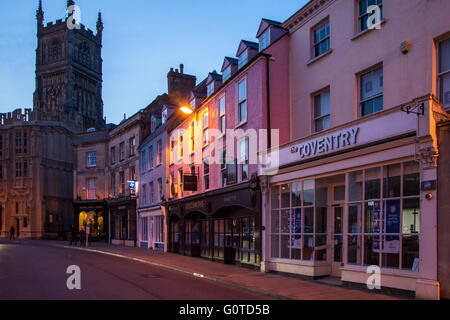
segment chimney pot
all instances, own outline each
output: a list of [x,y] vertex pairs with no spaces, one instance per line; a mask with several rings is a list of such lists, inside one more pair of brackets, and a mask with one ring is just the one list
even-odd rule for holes
[[183,74],[184,70],[184,65],[182,64],[180,64],[180,73]]
[[175,73],[179,73],[179,70],[177,69],[175,69]]
[[173,72],[174,70],[174,68],[170,68],[170,72]]

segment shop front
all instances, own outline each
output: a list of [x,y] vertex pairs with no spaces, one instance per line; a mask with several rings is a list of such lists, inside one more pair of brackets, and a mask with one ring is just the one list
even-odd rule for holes
[[106,241],[108,237],[108,217],[107,212],[108,212],[106,203],[103,201],[75,201],[74,204],[74,223],[75,227],[78,232],[86,231],[86,228],[89,227],[89,241]]
[[401,112],[401,106],[380,113],[316,135],[290,143],[279,150],[280,164],[278,173],[274,175],[264,175],[270,168],[261,166],[261,177],[263,204],[263,224],[266,230],[263,234],[263,256],[262,270],[301,275],[315,279],[323,277],[336,277],[349,286],[366,286],[374,269],[380,271],[382,289],[421,297],[434,298],[438,295],[439,287],[436,276],[436,220],[437,214],[436,187],[436,153],[429,151],[436,147],[430,120],[435,120],[434,108],[439,109],[434,100],[423,99],[425,110],[431,111],[423,116]]
[[260,219],[260,192],[259,187],[255,181],[209,192],[202,195],[189,197],[168,202],[167,206],[169,218],[169,251],[195,257],[200,257],[228,264],[237,264],[258,267],[260,263],[261,242],[260,237],[261,224]]
[[126,200],[108,201],[109,215],[109,220],[110,222],[109,227],[110,233],[109,242],[116,245],[135,246],[137,241],[136,224],[136,199],[124,199]]
[[144,208],[138,209],[138,244],[140,247],[162,251],[167,251],[166,244],[166,231],[165,213],[165,207],[157,206],[156,207]]

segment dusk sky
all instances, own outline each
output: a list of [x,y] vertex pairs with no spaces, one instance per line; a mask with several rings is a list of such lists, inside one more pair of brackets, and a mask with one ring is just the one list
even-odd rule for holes
[[[83,24],[90,29],[95,30],[98,11],[102,11],[105,28],[103,42],[103,89],[104,111],[108,123],[117,123],[121,121],[125,112],[129,116],[148,105],[157,95],[167,91],[167,73],[171,67],[178,68],[180,63],[185,64],[185,72],[197,76],[197,83],[204,79],[209,71],[216,70],[220,72],[224,56],[235,56],[240,39],[254,40],[261,18],[267,18],[283,22],[303,6],[308,0],[286,0],[280,1],[258,0],[231,0],[227,1],[207,0],[135,0],[131,1],[107,0],[79,0],[75,3],[81,7]],[[31,108],[35,82],[36,21],[35,17],[38,0],[17,0],[13,1],[1,1],[0,24],[0,112],[8,112],[18,108]],[[43,0],[43,7],[45,14],[45,23],[66,17],[66,0]]]

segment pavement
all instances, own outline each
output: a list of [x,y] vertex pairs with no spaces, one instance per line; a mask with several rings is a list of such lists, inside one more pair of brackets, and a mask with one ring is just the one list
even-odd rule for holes
[[[5,257],[11,261],[13,255],[22,255],[31,252],[43,252],[51,257],[49,263],[65,265],[79,263],[81,268],[86,268],[83,274],[93,275],[101,272],[101,278],[107,275],[124,280],[131,279],[131,284],[139,274],[137,282],[140,294],[126,294],[126,290],[113,291],[109,284],[103,293],[101,284],[96,286],[96,291],[92,291],[91,296],[95,299],[105,296],[109,297],[112,292],[117,292],[111,299],[120,299],[223,300],[262,300],[266,299],[297,300],[398,300],[398,298],[366,290],[353,289],[341,287],[336,281],[320,281],[306,280],[270,273],[262,273],[250,269],[232,265],[227,265],[207,260],[140,248],[124,247],[101,243],[92,243],[89,248],[82,248],[74,246],[69,246],[68,242],[46,241],[20,241],[12,242],[0,241],[0,299],[5,297],[4,287],[2,281]],[[38,257],[38,262],[32,265],[35,275],[46,271],[41,268],[40,264],[44,259]],[[151,280],[150,292],[146,285],[150,285],[147,280]],[[8,287],[13,290],[16,285],[12,284]],[[193,290],[197,286],[199,291]],[[64,279],[68,276],[63,273]],[[6,273],[11,272],[11,267]],[[68,294],[69,298],[73,295]],[[90,281],[94,283],[99,281]]]

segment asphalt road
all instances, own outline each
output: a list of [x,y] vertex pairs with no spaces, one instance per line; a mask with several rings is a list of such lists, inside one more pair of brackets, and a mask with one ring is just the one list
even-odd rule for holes
[[[44,244],[14,243],[0,242],[0,300],[148,300],[262,300],[270,298],[246,290],[199,278],[185,274],[111,256],[56,247]],[[72,265],[79,266],[81,271],[81,290],[68,290],[67,285],[67,279],[71,276],[67,273],[67,268]]]

